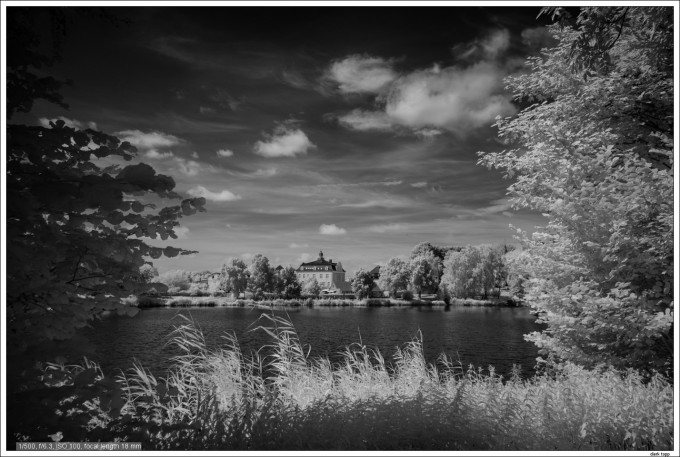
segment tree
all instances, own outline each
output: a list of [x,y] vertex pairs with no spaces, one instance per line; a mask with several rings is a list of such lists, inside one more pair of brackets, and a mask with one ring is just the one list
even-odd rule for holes
[[142,238],[177,238],[174,232],[178,218],[204,210],[205,199],[184,199],[181,205],[166,207],[155,213],[144,197],[151,194],[161,198],[181,198],[173,190],[175,183],[171,177],[156,174],[152,167],[142,163],[121,167],[114,165],[101,168],[95,158],[118,156],[130,161],[137,151],[127,143],[121,144],[117,138],[89,129],[85,131],[67,127],[62,120],[47,128],[12,124],[7,125],[7,235],[9,240],[7,252],[8,276],[8,326],[13,335],[36,334],[35,338],[22,336],[12,340],[21,346],[40,340],[66,338],[104,310],[134,313],[119,302],[122,296],[137,295],[149,289],[138,272],[147,259],[191,253],[185,250],[150,246]]
[[297,278],[294,267],[289,267],[282,268],[277,275],[280,283],[280,293],[284,299],[289,299],[300,298],[301,294],[302,288]]
[[528,60],[529,72],[505,80],[517,99],[533,103],[514,118],[498,119],[499,136],[514,148],[495,153],[480,153],[480,163],[504,170],[506,177],[518,178],[508,189],[515,207],[525,207],[547,214],[548,224],[534,234],[518,233],[526,253],[526,301],[544,313],[547,330],[528,337],[546,353],[589,366],[606,363],[620,368],[631,367],[647,372],[657,369],[671,374],[673,358],[673,85],[672,62],[673,10],[668,7],[619,7],[615,8],[582,8],[574,26],[566,24],[548,26],[559,44]]
[[256,299],[263,297],[265,292],[272,292],[274,287],[274,275],[273,270],[270,266],[268,258],[261,254],[254,255],[254,257],[249,268],[248,290],[253,293]]
[[375,284],[373,277],[369,271],[364,269],[359,269],[356,273],[351,282],[351,286],[353,291],[359,299],[370,297],[371,292]]
[[461,248],[453,247],[442,247],[434,246],[428,242],[422,242],[415,246],[410,253],[410,262],[419,257],[424,257],[429,260],[430,266],[426,267],[430,272],[431,278],[422,278],[425,286],[424,290],[431,292],[437,292],[438,287],[443,273],[443,263],[449,251],[460,251]]
[[248,285],[248,277],[249,275],[248,268],[244,262],[239,258],[232,259],[230,264],[226,264],[222,266],[221,275],[220,288],[226,292],[232,292],[236,298],[239,298],[240,294],[246,290]]
[[146,263],[138,269],[142,279],[147,283],[152,282],[153,279],[159,276],[158,270],[150,263]]
[[399,258],[395,257],[388,260],[387,264],[380,269],[380,276],[378,280],[379,286],[384,290],[388,290],[391,296],[395,296],[399,290],[407,289],[410,281],[410,270],[407,262]]
[[494,246],[486,244],[476,247],[479,251],[480,262],[473,273],[477,276],[477,281],[483,290],[483,297],[487,298],[490,290],[498,287],[498,296],[500,296],[500,288],[506,277],[506,270],[503,258],[503,254],[504,250],[503,246]]
[[166,285],[169,293],[174,293],[176,292],[188,290],[190,286],[190,273],[184,270],[172,270],[164,273],[158,276],[157,280],[161,283]]
[[473,246],[469,246],[460,251],[451,251],[444,264],[444,272],[441,281],[440,287],[444,287],[450,296],[463,298],[476,296],[482,287],[481,274],[481,270],[482,260],[480,250]]
[[304,281],[302,285],[302,294],[305,296],[317,297],[321,293],[321,288],[316,278],[312,277]]
[[439,280],[438,260],[434,256],[421,254],[416,257],[411,259],[409,263],[410,275],[410,282],[418,294],[418,298],[421,298],[423,290],[436,290]]

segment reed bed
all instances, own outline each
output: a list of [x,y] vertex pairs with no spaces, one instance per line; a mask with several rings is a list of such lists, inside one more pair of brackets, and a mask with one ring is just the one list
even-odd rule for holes
[[208,349],[200,329],[189,319],[175,329],[169,341],[177,350],[173,367],[165,378],[156,378],[140,364],[117,378],[124,403],[95,435],[111,440],[142,441],[144,449],[223,450],[506,450],[530,451],[673,450],[673,387],[659,376],[644,380],[634,372],[592,371],[568,364],[524,380],[516,374],[506,380],[491,372],[463,367],[442,356],[435,365],[425,363],[420,335],[397,351],[394,364],[387,364],[381,353],[358,342],[346,348],[339,363],[332,364],[327,358],[310,358],[288,319],[264,313],[256,330],[267,332],[272,342],[256,353],[243,355],[235,335],[225,335],[223,347]]

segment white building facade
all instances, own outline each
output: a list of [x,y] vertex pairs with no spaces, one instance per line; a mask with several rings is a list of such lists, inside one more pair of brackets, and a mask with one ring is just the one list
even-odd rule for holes
[[296,275],[299,283],[302,284],[307,281],[315,278],[322,289],[328,293],[351,293],[351,285],[345,279],[345,271],[340,262],[334,263],[331,259],[325,260],[320,250],[318,259],[314,261],[301,264],[296,271]]

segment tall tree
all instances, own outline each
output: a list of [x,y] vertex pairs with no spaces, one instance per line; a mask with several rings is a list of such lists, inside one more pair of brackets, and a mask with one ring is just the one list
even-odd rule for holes
[[280,270],[277,275],[280,283],[280,293],[284,299],[289,299],[300,298],[301,294],[302,288],[297,278],[297,276],[293,267],[288,266]]
[[636,7],[582,8],[574,26],[566,22],[548,28],[559,44],[528,60],[529,72],[505,80],[517,99],[532,103],[515,118],[498,119],[499,135],[513,148],[497,153],[481,153],[481,164],[505,170],[506,176],[519,178],[508,189],[515,207],[527,207],[548,215],[548,224],[532,235],[521,233],[525,253],[526,300],[535,308],[544,312],[547,330],[528,337],[545,352],[589,366],[603,364],[671,373],[673,357],[673,81],[673,10],[669,7]]
[[356,297],[360,299],[369,297],[372,290],[375,284],[372,274],[367,270],[363,269],[359,269],[355,274],[351,282],[352,289],[356,296]]
[[411,259],[409,263],[410,275],[410,282],[417,293],[419,298],[421,298],[423,290],[428,291],[436,290],[439,282],[439,276],[438,259],[432,255],[421,254]]
[[254,294],[255,298],[262,298],[264,293],[273,291],[274,285],[274,272],[270,265],[267,257],[261,254],[258,254],[254,256],[249,268],[248,290]]
[[247,290],[248,283],[248,277],[249,275],[248,268],[244,262],[241,259],[233,258],[230,263],[222,266],[220,283],[220,287],[223,291],[235,293],[234,294],[237,299],[243,291]]
[[408,289],[411,273],[407,262],[397,257],[389,259],[386,265],[380,269],[380,276],[378,280],[379,286],[384,290],[389,291],[391,296],[396,296],[398,291]]

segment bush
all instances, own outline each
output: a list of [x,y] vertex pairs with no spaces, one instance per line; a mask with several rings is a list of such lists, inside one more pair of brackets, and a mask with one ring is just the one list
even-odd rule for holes
[[398,296],[404,300],[412,300],[414,297],[413,292],[409,290],[404,290],[399,293]]

